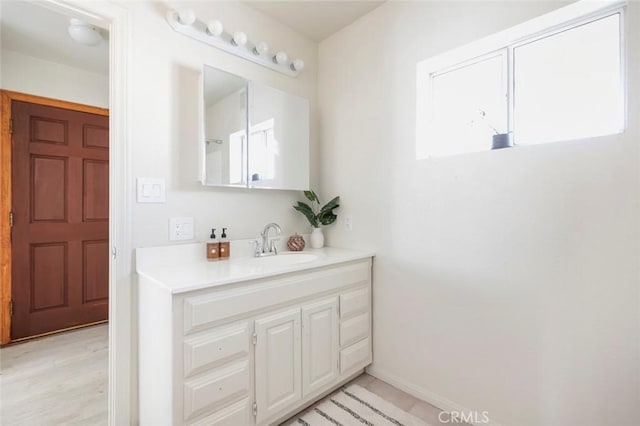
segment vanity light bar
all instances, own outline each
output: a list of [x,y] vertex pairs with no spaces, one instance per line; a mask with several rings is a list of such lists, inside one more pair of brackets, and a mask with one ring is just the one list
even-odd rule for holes
[[245,33],[239,31],[232,34],[224,31],[221,21],[213,20],[206,23],[199,21],[191,9],[169,10],[166,17],[170,26],[177,32],[237,56],[295,78],[304,67],[304,61],[300,59],[289,60],[288,55],[284,52],[270,53],[268,43],[262,42],[255,44],[250,41]]

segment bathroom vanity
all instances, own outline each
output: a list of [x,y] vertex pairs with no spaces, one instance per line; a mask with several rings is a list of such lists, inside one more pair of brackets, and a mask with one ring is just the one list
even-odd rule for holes
[[371,339],[371,253],[331,248],[304,251],[298,254],[287,253],[265,258],[242,257],[224,261],[208,262],[204,259],[204,243],[177,246],[138,249],[136,253],[139,279],[139,396],[140,425],[264,425],[277,424],[361,373],[372,360]]

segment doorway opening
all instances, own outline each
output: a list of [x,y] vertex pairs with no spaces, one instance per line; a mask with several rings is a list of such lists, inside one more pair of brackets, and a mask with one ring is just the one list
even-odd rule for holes
[[[29,2],[0,2],[2,26],[2,45],[7,41],[6,31],[9,27],[5,22],[7,7],[16,4],[30,5],[56,12],[66,17],[74,17],[107,30],[109,35],[108,55],[105,59],[108,63],[108,98],[102,106],[109,109],[110,154],[109,175],[110,186],[109,203],[109,236],[110,250],[109,281],[108,366],[108,425],[135,423],[135,396],[131,393],[132,376],[131,286],[132,259],[131,238],[132,227],[131,206],[132,188],[128,184],[131,180],[131,148],[129,143],[131,129],[128,117],[131,102],[128,84],[131,78],[129,67],[132,31],[131,24],[131,12],[127,5],[110,2],[87,2],[79,0],[45,0],[36,4]],[[0,222],[0,243],[2,247],[0,261],[0,274],[6,274],[10,267],[5,258],[6,248],[10,242],[7,216],[10,212],[2,210],[0,214],[4,218]],[[10,88],[6,84],[8,74],[5,67],[13,61],[3,60],[0,81],[5,89],[25,93],[30,92],[19,87]],[[6,173],[0,173],[0,200],[6,198],[8,181]],[[33,15],[25,15],[22,20],[33,29],[40,28],[32,22]],[[8,309],[6,295],[0,293],[0,311]],[[0,131],[6,132],[8,128],[7,116],[3,115]],[[0,159],[8,158],[4,146],[0,148]],[[37,66],[31,69],[41,74],[46,70]],[[18,74],[17,82],[23,82],[25,75]],[[0,336],[4,333],[5,325],[0,322]],[[51,80],[52,74],[47,72],[47,82]],[[84,104],[93,104],[84,100],[75,101]],[[49,98],[62,98],[50,93]],[[76,81],[68,77],[68,83],[72,84]],[[85,94],[85,90],[75,92],[79,95]],[[49,83],[49,89],[58,87]],[[4,171],[5,161],[0,165]],[[37,44],[46,52],[41,43]]]

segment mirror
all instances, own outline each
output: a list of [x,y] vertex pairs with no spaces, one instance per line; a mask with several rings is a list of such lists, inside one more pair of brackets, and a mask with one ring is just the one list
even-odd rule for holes
[[204,103],[203,107],[204,123],[204,154],[205,163],[203,184],[242,187],[247,187],[247,146],[246,142],[247,106],[247,87],[248,81],[240,77],[205,65],[203,72],[203,89]]
[[305,190],[309,188],[309,105],[307,100],[255,82],[250,82],[242,78],[206,65],[203,72],[204,172],[202,181],[204,185],[295,190]]

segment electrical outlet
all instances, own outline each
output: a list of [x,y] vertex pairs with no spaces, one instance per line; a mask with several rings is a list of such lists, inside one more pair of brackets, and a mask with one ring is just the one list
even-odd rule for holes
[[349,215],[345,215],[344,218],[344,227],[345,231],[351,231],[353,230],[352,223],[352,217]]
[[194,237],[194,221],[193,217],[178,217],[176,218],[170,218],[169,225],[169,241],[192,240]]

